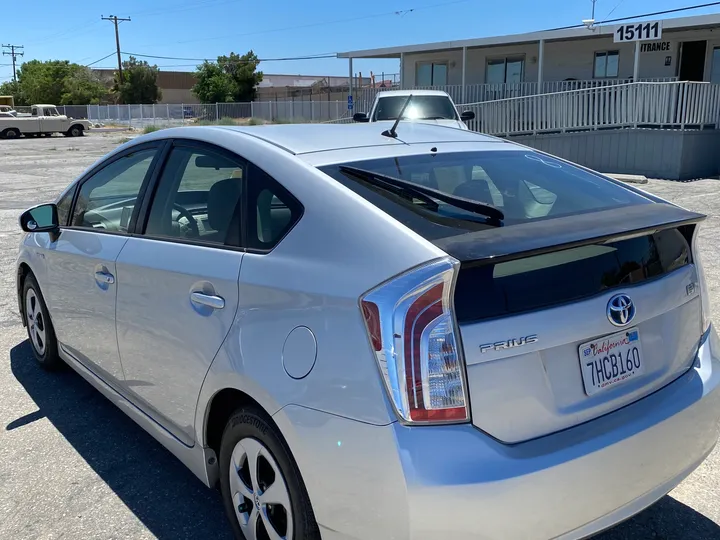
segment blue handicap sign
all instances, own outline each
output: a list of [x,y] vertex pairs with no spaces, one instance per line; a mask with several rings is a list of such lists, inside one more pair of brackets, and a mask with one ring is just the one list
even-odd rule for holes
[[348,95],[347,104],[348,102],[348,110],[352,110],[353,108],[353,99],[352,95]]

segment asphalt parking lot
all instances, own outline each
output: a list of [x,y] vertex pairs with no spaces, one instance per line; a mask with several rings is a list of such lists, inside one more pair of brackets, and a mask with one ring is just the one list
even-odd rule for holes
[[[218,493],[208,489],[146,433],[70,370],[48,375],[35,365],[26,335],[18,317],[13,266],[20,234],[16,219],[20,211],[36,203],[50,201],[84,169],[119,143],[123,134],[113,133],[74,139],[62,138],[0,141],[0,363],[0,539],[101,539],[132,538],[137,539],[230,538]],[[670,494],[648,510],[596,538],[603,540],[637,539],[700,540],[720,538],[720,451],[716,450],[703,465]],[[706,180],[684,183],[651,180],[645,189],[709,216],[702,229],[702,253],[713,304],[713,319],[720,322],[720,180]]]

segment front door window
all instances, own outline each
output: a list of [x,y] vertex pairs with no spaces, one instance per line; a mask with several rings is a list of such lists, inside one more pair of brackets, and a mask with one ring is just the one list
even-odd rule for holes
[[71,226],[113,232],[128,232],[128,227],[143,183],[157,152],[157,148],[150,148],[128,154],[118,159],[102,169],[81,185],[71,220]]

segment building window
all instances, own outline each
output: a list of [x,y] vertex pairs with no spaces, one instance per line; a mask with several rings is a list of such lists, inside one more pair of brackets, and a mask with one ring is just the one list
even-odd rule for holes
[[720,83],[720,47],[715,47],[713,50],[712,62],[711,75],[711,83]]
[[486,67],[486,83],[491,84],[509,84],[522,82],[524,74],[524,57],[506,57],[508,58],[488,59]]
[[619,51],[603,51],[595,53],[594,62],[594,78],[617,78],[619,71]]
[[447,85],[448,71],[448,67],[446,62],[442,62],[440,63],[420,63],[416,64],[416,86],[443,86]]

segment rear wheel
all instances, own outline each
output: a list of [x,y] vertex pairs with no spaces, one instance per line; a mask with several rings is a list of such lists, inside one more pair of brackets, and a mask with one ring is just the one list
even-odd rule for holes
[[35,357],[42,367],[49,370],[58,369],[63,363],[58,354],[57,342],[52,324],[46,306],[35,277],[31,274],[25,278],[23,286],[24,316],[30,341]]
[[69,128],[69,129],[67,133],[69,136],[74,137],[78,137],[83,136],[84,132],[83,126],[79,125],[74,125]]
[[290,540],[320,540],[319,531],[301,475],[280,432],[263,412],[253,408],[241,408],[232,415],[223,433],[220,452],[220,479],[223,502],[236,538],[243,540],[285,539]]
[[8,139],[14,139],[19,138],[21,134],[19,130],[16,128],[8,128],[2,132],[2,137]]

